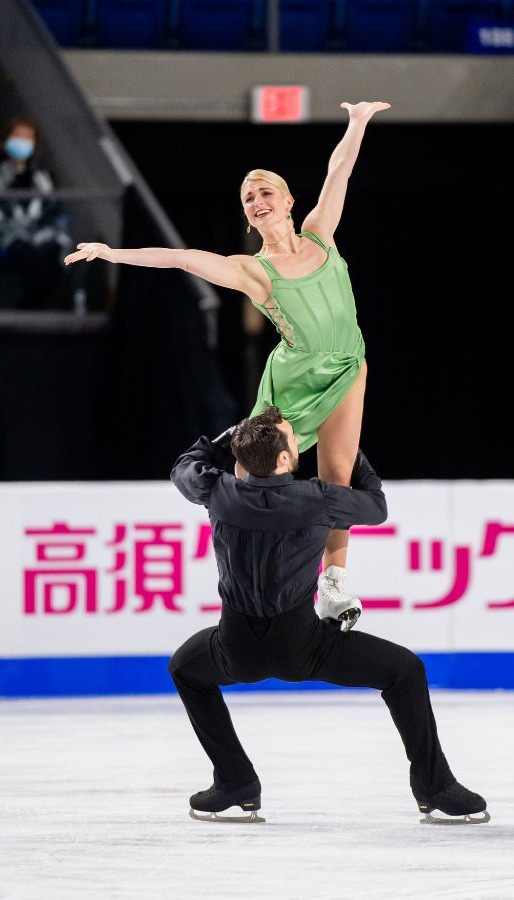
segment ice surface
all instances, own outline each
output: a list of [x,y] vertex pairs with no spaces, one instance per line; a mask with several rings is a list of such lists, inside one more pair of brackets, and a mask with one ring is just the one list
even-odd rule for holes
[[227,694],[237,730],[262,780],[264,825],[220,825],[196,822],[188,818],[189,794],[210,785],[212,773],[176,695],[168,697],[3,701],[0,705],[0,900],[89,900],[95,898],[186,900],[356,900],[430,897],[457,900],[514,900],[514,693],[432,693],[443,748],[459,781],[485,795],[492,818],[488,825],[463,827],[423,826],[408,785],[408,769],[400,738],[378,693],[341,691],[327,692]]

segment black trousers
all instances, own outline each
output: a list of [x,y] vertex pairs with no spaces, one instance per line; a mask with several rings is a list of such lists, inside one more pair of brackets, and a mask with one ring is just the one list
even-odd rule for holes
[[220,686],[243,682],[252,683],[271,677],[291,682],[317,680],[348,687],[369,687],[379,689],[402,739],[410,766],[410,784],[416,801],[426,801],[455,781],[440,745],[428,690],[424,665],[416,655],[406,648],[357,630],[343,633],[337,628],[321,621],[316,614],[311,600],[294,609],[271,619],[252,618],[224,607],[219,626],[205,629],[192,636],[177,650],[170,661],[169,670],[199,740],[214,766],[214,780],[217,785],[237,788],[254,780],[257,775],[235,732]]

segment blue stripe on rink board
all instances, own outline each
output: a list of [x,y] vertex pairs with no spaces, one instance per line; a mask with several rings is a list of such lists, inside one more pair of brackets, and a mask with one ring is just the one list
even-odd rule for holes
[[[171,693],[175,690],[167,671],[168,658],[157,656],[125,657],[111,657],[19,658],[0,659],[0,697],[34,697],[151,694]],[[436,688],[489,690],[494,689],[514,689],[514,652],[483,653],[475,652],[439,653],[419,653],[425,663],[430,687]],[[226,687],[224,691],[325,690],[339,690],[338,686],[316,681],[293,683],[270,679],[254,684],[243,684]]]

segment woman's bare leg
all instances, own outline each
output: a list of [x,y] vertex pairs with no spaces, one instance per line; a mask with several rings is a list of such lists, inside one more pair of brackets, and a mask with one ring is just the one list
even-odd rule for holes
[[[363,361],[359,374],[351,389],[337,407],[319,428],[317,449],[318,465],[318,474],[321,479],[342,485],[349,486],[352,472],[359,445],[361,429],[367,370],[367,362]],[[346,568],[346,562],[349,531],[333,530],[329,534],[323,559],[323,570],[332,565]]]

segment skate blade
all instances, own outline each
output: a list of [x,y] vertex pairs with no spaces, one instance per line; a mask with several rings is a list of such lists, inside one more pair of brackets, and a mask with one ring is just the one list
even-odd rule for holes
[[341,631],[346,632],[350,631],[357,622],[360,616],[360,610],[355,608],[351,608],[343,613],[339,616],[337,621],[341,623]]
[[199,813],[191,808],[190,807],[189,816],[194,819],[200,821],[227,824],[225,823],[251,824],[266,823],[265,817],[259,816],[257,812],[253,811],[246,815],[229,816],[220,814],[215,812],[205,813]]
[[453,817],[443,818],[426,813],[424,818],[420,819],[420,824],[447,825],[461,825],[484,824],[490,821],[490,814],[486,811],[485,811],[477,816],[471,814],[458,817]]

